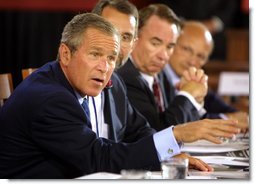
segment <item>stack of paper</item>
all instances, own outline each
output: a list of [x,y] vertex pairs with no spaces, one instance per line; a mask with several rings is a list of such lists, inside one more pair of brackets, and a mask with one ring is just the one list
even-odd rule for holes
[[217,144],[204,140],[200,140],[192,143],[185,143],[182,149],[183,152],[196,153],[219,153],[236,151],[241,150],[245,150],[249,148],[249,144],[245,142],[241,141],[226,142],[221,144]]

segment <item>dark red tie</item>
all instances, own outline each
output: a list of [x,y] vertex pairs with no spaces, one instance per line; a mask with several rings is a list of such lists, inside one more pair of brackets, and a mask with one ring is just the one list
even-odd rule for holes
[[156,78],[154,78],[153,86],[153,90],[155,101],[157,105],[160,112],[163,112],[164,110],[163,100],[162,95],[161,89],[159,84]]

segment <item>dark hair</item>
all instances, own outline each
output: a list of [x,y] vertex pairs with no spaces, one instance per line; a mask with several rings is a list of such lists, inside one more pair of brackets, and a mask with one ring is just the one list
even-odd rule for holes
[[180,32],[182,25],[181,21],[173,11],[173,10],[168,7],[167,5],[163,4],[152,4],[148,6],[143,8],[139,11],[139,30],[144,26],[149,18],[153,15],[155,15],[162,19],[163,19],[169,22],[170,23],[174,23],[177,27],[179,31]]
[[134,16],[134,17],[136,21],[135,31],[135,35],[133,36],[137,37],[137,31],[138,27],[139,15],[137,8],[131,3],[127,0],[100,0],[95,6],[92,11],[92,13],[95,13],[99,15],[102,15],[103,9],[107,6],[111,7],[115,9],[120,12],[125,14]]
[[69,48],[71,52],[71,53],[75,52],[82,43],[84,34],[88,28],[94,28],[99,30],[107,35],[113,36],[116,35],[120,37],[118,32],[114,26],[110,23],[100,16],[92,13],[85,13],[74,16],[72,20],[67,23],[62,33],[61,43],[65,43]]

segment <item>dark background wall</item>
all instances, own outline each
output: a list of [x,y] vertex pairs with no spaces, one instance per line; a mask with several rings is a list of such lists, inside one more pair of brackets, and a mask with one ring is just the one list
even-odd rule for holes
[[[12,72],[13,78],[14,88],[22,81],[21,71],[22,69],[31,67],[36,68],[41,66],[47,62],[55,59],[56,58],[58,46],[62,30],[65,25],[75,14],[83,12],[90,12],[98,0],[0,0],[0,73]],[[129,0],[139,8],[141,8],[147,4],[160,2],[155,0]]]
[[[98,0],[0,0],[0,73],[4,73],[11,72],[13,77],[14,88],[22,81],[21,70],[25,68],[33,67],[36,68],[41,66],[47,62],[55,59],[56,58],[59,41],[61,37],[61,33],[65,25],[75,14],[83,12],[90,12]],[[136,1],[137,7],[141,7],[150,2],[148,1]]]

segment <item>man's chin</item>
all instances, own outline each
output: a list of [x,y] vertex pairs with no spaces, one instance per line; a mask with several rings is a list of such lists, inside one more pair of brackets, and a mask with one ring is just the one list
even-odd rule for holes
[[115,69],[113,70],[115,70],[119,69],[122,65],[122,63],[118,62],[117,62],[115,66]]
[[125,58],[125,59],[122,57],[120,57],[117,61],[116,63],[115,70],[119,69],[121,67],[127,62],[128,58]]
[[87,95],[92,97],[96,97],[97,96],[101,93],[104,88],[105,87],[98,89],[88,92],[88,94]]

